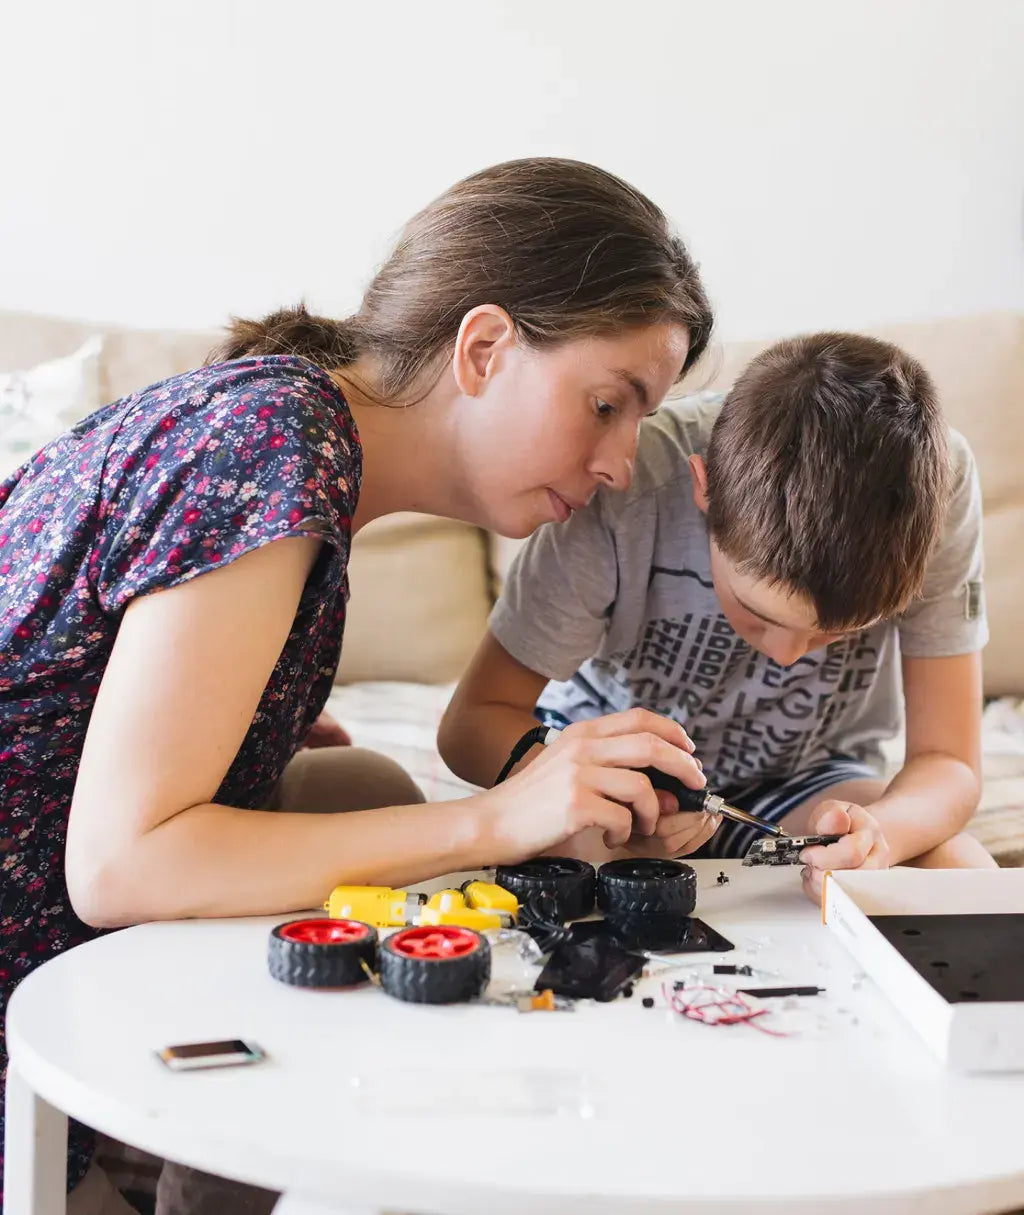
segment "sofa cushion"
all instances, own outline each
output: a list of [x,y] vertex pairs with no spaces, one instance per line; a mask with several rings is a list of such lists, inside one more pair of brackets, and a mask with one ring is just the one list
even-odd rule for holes
[[0,480],[5,478],[39,450],[101,405],[100,361],[103,339],[95,335],[89,338],[74,352],[24,369],[0,372]]
[[488,581],[484,534],[474,527],[455,521],[407,513],[382,518],[362,528],[353,541],[349,570],[350,596],[343,651],[335,683],[349,683],[365,680],[396,680],[436,684],[459,678],[485,629],[491,602]]
[[104,339],[99,388],[101,403],[107,403],[138,389],[202,364],[217,341],[217,333],[200,332],[139,330],[11,312],[0,312],[0,371],[12,370],[71,353],[93,334],[101,334]]

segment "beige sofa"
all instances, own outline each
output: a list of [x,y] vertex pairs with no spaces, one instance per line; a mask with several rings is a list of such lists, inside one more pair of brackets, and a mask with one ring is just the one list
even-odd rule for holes
[[[359,740],[382,746],[410,767],[432,795],[440,796],[464,787],[446,772],[433,751],[432,731],[447,695],[446,685],[457,678],[484,628],[494,593],[517,545],[456,522],[403,514],[367,527],[355,541],[351,574],[352,596],[346,644],[333,705]],[[969,437],[979,463],[984,495],[987,570],[986,589],[992,639],[985,655],[985,691],[991,698],[1024,698],[1024,481],[1019,464],[1024,453],[1024,314],[1001,313],[871,329],[877,335],[896,341],[923,361],[937,382],[949,420]],[[215,338],[211,333],[150,332],[0,311],[0,373],[27,368],[76,351],[92,334],[104,337],[99,360],[99,394],[104,401],[202,362]],[[1024,863],[1024,720],[1006,699],[987,718],[986,790],[974,830],[1004,863]],[[764,342],[717,346],[687,384],[687,388],[725,387]],[[401,727],[415,725],[414,737]]]

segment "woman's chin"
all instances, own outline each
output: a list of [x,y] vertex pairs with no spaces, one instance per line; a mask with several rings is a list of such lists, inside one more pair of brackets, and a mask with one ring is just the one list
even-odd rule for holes
[[528,537],[541,526],[543,521],[513,523],[509,522],[503,522],[499,525],[492,525],[490,530],[501,537],[514,540],[522,540]]
[[478,525],[504,538],[519,540],[527,538],[543,525],[554,520],[546,496],[540,499],[511,501],[504,504],[494,503],[491,507],[480,512],[482,519]]
[[517,514],[510,512],[500,515],[495,515],[487,526],[489,530],[502,537],[514,540],[519,540],[527,538],[548,520],[538,516],[536,512],[529,515],[525,512]]

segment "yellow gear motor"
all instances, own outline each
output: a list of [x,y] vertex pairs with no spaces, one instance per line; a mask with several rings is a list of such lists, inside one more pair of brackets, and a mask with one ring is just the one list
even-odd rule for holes
[[425,925],[453,925],[481,931],[512,926],[516,922],[519,906],[516,896],[495,884],[474,880],[464,884],[461,890],[449,889],[438,892],[429,898],[425,894],[374,886],[337,886],[323,907],[331,918],[357,920],[377,928]]

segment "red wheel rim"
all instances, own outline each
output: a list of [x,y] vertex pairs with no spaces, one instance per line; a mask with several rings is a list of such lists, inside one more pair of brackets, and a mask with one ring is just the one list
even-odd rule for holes
[[393,935],[389,940],[390,948],[395,952],[406,957],[423,960],[448,960],[466,955],[479,948],[479,938],[472,932],[458,926],[426,926],[404,930]]
[[327,945],[350,944],[366,939],[370,933],[368,926],[358,921],[321,918],[292,921],[282,926],[277,930],[282,939],[302,944],[315,945]]

